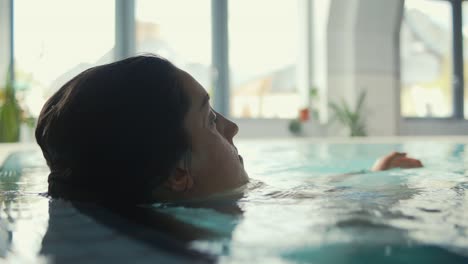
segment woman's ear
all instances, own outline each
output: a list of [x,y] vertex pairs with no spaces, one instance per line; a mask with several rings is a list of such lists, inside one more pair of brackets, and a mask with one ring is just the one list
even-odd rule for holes
[[170,177],[166,180],[165,185],[167,187],[171,190],[177,192],[182,192],[190,190],[193,186],[194,184],[193,179],[188,169],[178,166],[174,171]]

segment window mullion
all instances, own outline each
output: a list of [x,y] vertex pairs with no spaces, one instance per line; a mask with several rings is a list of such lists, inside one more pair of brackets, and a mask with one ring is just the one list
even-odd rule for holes
[[459,119],[464,119],[464,97],[463,58],[463,44],[462,21],[462,5],[461,1],[451,1],[452,6],[453,22],[453,55],[453,83],[452,87],[453,91],[453,112],[454,118]]
[[123,59],[131,56],[135,54],[135,0],[115,0],[115,46],[114,55],[116,60]]
[[228,0],[212,0],[212,66],[214,70],[213,78],[214,108],[223,115],[228,116],[230,115],[229,107],[230,97],[229,72],[229,59],[228,36]]
[[15,70],[14,63],[14,0],[9,0],[9,46],[10,50],[9,55],[9,61],[8,70],[9,76],[6,77],[13,81],[14,81],[15,77],[15,73],[14,68]]

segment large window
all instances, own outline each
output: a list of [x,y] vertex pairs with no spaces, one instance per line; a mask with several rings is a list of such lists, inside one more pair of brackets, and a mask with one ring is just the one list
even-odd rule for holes
[[211,48],[211,0],[199,0],[195,1],[179,0],[137,0],[135,12],[136,26],[136,53],[154,53],[168,59],[174,63],[179,67],[187,71],[210,92],[212,91]]
[[402,113],[403,117],[441,117],[459,119],[468,118],[468,98],[466,90],[467,84],[466,76],[468,65],[468,50],[464,47],[468,47],[468,17],[467,2],[453,0],[406,0],[401,30],[401,73],[402,89],[401,93]]
[[231,116],[243,118],[291,118],[297,116],[300,105],[300,96],[298,92],[296,77],[297,66],[298,34],[298,1],[290,0],[278,0],[274,1],[266,0],[236,0],[229,2],[228,8],[229,12],[229,49],[230,71],[230,108]]
[[22,99],[21,101],[32,115],[37,117],[44,102],[50,96],[67,81],[82,71],[92,66],[109,62],[114,60],[113,51],[115,26],[114,19],[114,0],[69,0],[65,1],[59,0],[44,0],[40,1],[14,0],[14,52],[16,79]]
[[[20,90],[20,95],[33,115],[37,116],[45,100],[53,94],[60,86],[85,69],[114,60],[116,20],[115,13],[116,0],[71,0],[67,1],[55,0],[34,1],[22,0],[15,0],[14,27],[14,55],[16,70],[16,81]],[[230,113],[232,117],[255,118],[296,118],[302,101],[298,91],[297,73],[298,33],[299,28],[298,9],[298,1],[282,0],[275,1],[261,0],[255,1],[238,0],[228,1],[229,17],[229,43]],[[122,54],[128,56],[135,54],[154,53],[167,58],[194,76],[210,93],[215,89],[213,81],[215,72],[212,67],[212,22],[211,0],[188,1],[184,0],[135,0],[135,51],[131,54]]]
[[452,10],[450,2],[433,0],[407,0],[405,4],[400,36],[401,44],[401,98],[402,116],[407,117],[450,117],[453,113],[452,99],[453,95],[452,82],[452,31]]

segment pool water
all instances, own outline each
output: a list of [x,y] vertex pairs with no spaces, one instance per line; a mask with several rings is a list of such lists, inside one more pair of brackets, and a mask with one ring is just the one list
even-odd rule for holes
[[[237,146],[244,158],[246,168],[253,181],[241,199],[227,197],[211,202],[176,205],[157,204],[142,209],[122,208],[105,209],[93,206],[50,199],[41,194],[47,190],[47,170],[39,151],[12,152],[4,163],[0,175],[0,261],[28,263],[214,263],[468,263],[468,145],[445,142],[408,142],[396,144],[343,144],[313,143],[306,141],[264,141],[241,141]],[[375,173],[361,172],[371,167],[376,158],[395,150],[405,152],[422,160],[425,168],[404,170],[398,169]],[[333,177],[347,172],[358,172],[346,177]]]

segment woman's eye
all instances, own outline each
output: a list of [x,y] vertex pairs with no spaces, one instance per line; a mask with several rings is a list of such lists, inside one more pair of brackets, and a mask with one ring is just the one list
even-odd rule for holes
[[212,112],[212,115],[210,120],[210,124],[213,125],[217,123],[217,115],[216,114]]

